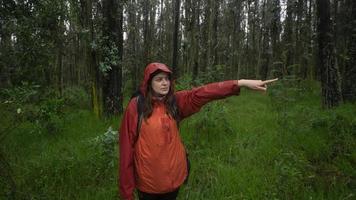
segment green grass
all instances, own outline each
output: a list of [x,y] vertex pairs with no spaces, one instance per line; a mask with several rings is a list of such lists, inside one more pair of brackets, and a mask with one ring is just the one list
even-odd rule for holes
[[[182,193],[188,193],[187,199],[259,199],[272,198],[276,192],[273,187],[276,181],[273,161],[280,152],[280,146],[278,136],[278,127],[276,123],[276,114],[272,112],[268,97],[264,95],[243,92],[243,95],[211,104],[200,113],[193,117],[192,121],[197,120],[198,122],[189,122],[189,119],[182,124],[182,136],[187,144],[192,162],[192,170],[190,182],[185,187]],[[209,120],[214,121],[215,125],[211,130],[205,130],[200,128],[200,123],[205,124],[209,124]],[[199,122],[199,118],[203,118],[208,113],[210,114],[209,118]],[[185,195],[181,195],[181,199],[185,199]]]
[[[333,199],[354,199],[356,194],[356,148],[356,104],[345,104],[335,109],[326,111],[320,108],[320,99],[317,88],[300,85],[297,89],[277,85],[267,95],[243,90],[240,95],[206,105],[202,111],[183,121],[180,126],[182,139],[189,152],[192,167],[189,182],[180,190],[179,199]],[[117,148],[115,137],[109,134],[104,134],[111,125],[116,131],[120,122],[119,118],[99,120],[89,111],[72,108],[67,110],[56,125],[58,131],[53,131],[32,121],[25,120],[15,121],[16,115],[2,106],[3,114],[0,118],[2,127],[10,127],[14,124],[19,124],[19,127],[12,129],[0,146],[1,150],[8,161],[12,170],[11,174],[16,184],[16,199],[117,199]],[[4,175],[0,180],[0,199],[9,199],[9,181]]]
[[[119,124],[119,119],[114,119],[103,121],[98,120],[91,112],[83,110],[76,110],[78,111],[68,113],[63,120],[64,124],[61,132],[52,133],[41,130],[33,124],[29,123],[24,123],[17,129],[7,136],[3,150],[13,170],[13,174],[17,187],[17,192],[16,199],[113,199],[116,195],[117,188],[116,183],[117,172],[116,151],[115,145],[112,146],[115,152],[113,155],[104,155],[104,146],[99,142],[93,140],[98,136],[102,136],[106,131],[109,126],[113,126],[116,131]],[[7,199],[5,193],[1,193],[3,198],[0,199]]]

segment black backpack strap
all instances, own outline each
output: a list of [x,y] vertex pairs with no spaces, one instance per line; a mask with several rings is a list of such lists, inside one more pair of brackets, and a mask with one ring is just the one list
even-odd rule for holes
[[138,94],[136,99],[137,105],[137,112],[138,116],[136,130],[136,135],[135,144],[138,139],[140,130],[140,129],[142,122],[143,118],[144,102],[144,96],[142,94]]

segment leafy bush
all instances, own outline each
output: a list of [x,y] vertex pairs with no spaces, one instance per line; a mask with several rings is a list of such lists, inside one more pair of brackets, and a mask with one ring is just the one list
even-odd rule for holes
[[187,74],[185,74],[179,78],[176,85],[175,86],[176,91],[185,90],[190,89],[192,86],[192,79],[191,75]]
[[109,127],[107,131],[103,134],[96,137],[90,141],[91,146],[95,149],[96,154],[95,158],[99,159],[99,163],[97,159],[97,170],[103,175],[104,175],[111,172],[114,167],[116,158],[117,158],[116,154],[117,136],[117,131],[112,130],[112,127]]
[[[45,130],[46,132],[53,133],[59,132],[63,127],[64,105],[64,99],[60,98],[57,98],[52,89],[50,89],[45,93],[41,95],[40,87],[41,86],[27,83],[24,83],[20,86],[4,89],[0,94],[3,104],[7,106],[2,108],[4,114],[11,116],[16,117],[16,122],[25,120],[38,125],[38,131]],[[17,115],[13,114],[17,113]]]
[[71,87],[65,88],[63,92],[62,97],[64,100],[65,105],[75,107],[75,108],[88,109],[90,105],[90,97],[83,87],[79,87],[73,86]]
[[64,113],[64,100],[62,99],[49,99],[42,102],[41,103],[38,107],[37,113],[34,114],[36,124],[37,124],[42,128],[44,128],[46,132],[50,134],[54,134],[60,132],[63,128],[64,123],[63,119]]
[[28,103],[32,103],[37,101],[40,87],[39,85],[27,83],[28,82],[23,82],[22,85],[15,87],[2,89],[0,92],[0,97],[4,102],[17,104]]

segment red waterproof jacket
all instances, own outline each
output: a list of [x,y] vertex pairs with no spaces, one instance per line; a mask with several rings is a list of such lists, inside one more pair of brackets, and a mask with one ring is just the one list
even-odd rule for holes
[[[120,147],[119,154],[120,163],[119,166],[119,189],[123,199],[133,199],[133,192],[135,188],[148,193],[164,193],[172,191],[178,187],[183,183],[187,173],[185,157],[185,151],[179,135],[179,131],[173,118],[169,116],[164,116],[166,112],[164,104],[153,100],[153,112],[146,122],[143,120],[138,139],[136,137],[138,115],[137,110],[137,101],[134,97],[129,103],[125,111],[121,124],[119,142]],[[221,99],[233,95],[239,95],[240,89],[236,79],[227,81],[212,83],[189,90],[180,91],[175,93],[176,100],[181,120],[199,111],[203,105],[213,100]],[[159,63],[151,63],[146,68],[144,74],[144,79],[140,88],[141,92],[145,97],[148,82],[151,76],[155,71],[160,70],[168,73],[172,73],[166,65]]]

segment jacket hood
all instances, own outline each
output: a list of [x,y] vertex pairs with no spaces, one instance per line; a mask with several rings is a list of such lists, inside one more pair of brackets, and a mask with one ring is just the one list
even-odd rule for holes
[[[144,77],[142,82],[140,86],[140,90],[143,95],[146,96],[148,83],[153,73],[154,74],[157,70],[162,71],[167,73],[171,75],[172,75],[172,71],[164,64],[160,63],[151,63],[147,65],[144,72]],[[172,80],[171,83],[170,89],[172,89]]]

